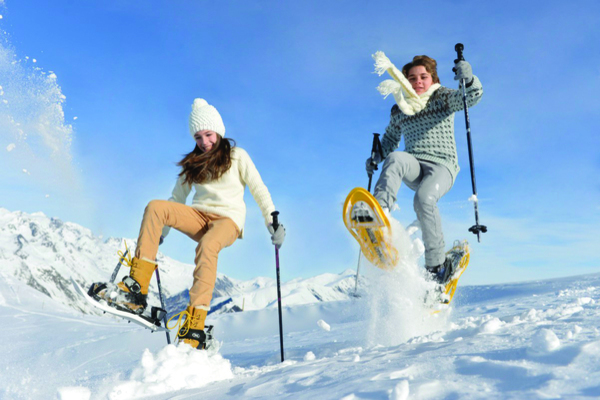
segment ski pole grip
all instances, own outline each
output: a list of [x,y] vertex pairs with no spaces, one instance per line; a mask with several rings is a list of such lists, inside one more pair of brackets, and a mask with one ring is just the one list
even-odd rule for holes
[[279,225],[278,218],[279,212],[277,211],[275,211],[271,213],[273,220],[272,225],[274,229],[274,231],[277,231]]
[[378,133],[373,133],[374,137],[373,136],[373,141],[371,155],[371,164],[374,168],[374,170],[378,170],[377,164],[375,161],[376,156],[378,149],[379,142],[379,138],[380,134]]
[[456,63],[459,61],[465,61],[463,54],[464,46],[462,43],[457,43],[455,46],[455,50],[457,53],[457,60],[455,60],[455,64]]
[[378,145],[380,133],[373,133],[374,137],[373,138],[372,149],[371,153],[372,157],[374,157],[378,149]]

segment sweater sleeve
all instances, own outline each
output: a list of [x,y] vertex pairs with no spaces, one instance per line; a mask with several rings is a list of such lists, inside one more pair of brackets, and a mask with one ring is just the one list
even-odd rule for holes
[[181,175],[177,180],[174,188],[172,192],[172,196],[169,199],[169,201],[179,202],[177,203],[185,204],[188,196],[191,191],[191,185],[184,183],[185,179],[185,175]]
[[[469,108],[475,105],[480,101],[483,94],[483,90],[482,85],[478,78],[475,75],[471,84],[467,84],[466,91],[467,104]],[[464,106],[462,94],[462,86],[460,86],[458,90],[450,90],[446,100],[449,108],[451,112],[456,112],[464,109]]]
[[394,105],[391,110],[390,122],[386,128],[385,133],[381,141],[382,147],[383,152],[382,159],[384,159],[392,152],[396,150],[399,146],[402,134],[401,130],[399,114],[401,112],[398,106]]
[[259,173],[249,155],[244,150],[238,149],[240,156],[239,165],[240,173],[240,177],[243,183],[247,185],[254,199],[261,210],[267,226],[272,223],[272,218],[271,214],[275,209],[271,196]]
[[[185,204],[188,196],[191,191],[191,185],[184,183],[185,178],[184,174],[177,179],[177,180],[171,196],[168,200],[180,203]],[[170,227],[166,226],[163,229],[162,234],[163,238],[167,236],[170,230]]]

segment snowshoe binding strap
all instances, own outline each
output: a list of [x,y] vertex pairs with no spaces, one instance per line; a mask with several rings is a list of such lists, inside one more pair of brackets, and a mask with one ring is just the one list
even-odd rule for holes
[[433,279],[439,284],[444,285],[449,281],[453,273],[452,259],[446,258],[445,262],[440,265],[432,267],[426,267],[427,271],[431,274]]
[[87,295],[93,298],[97,301],[98,301],[102,298],[97,294],[101,291],[107,289],[107,284],[105,283],[94,283],[89,287]]
[[363,202],[359,200],[354,206],[351,212],[351,219],[360,223],[369,222],[373,222],[374,218],[373,214],[369,207]]
[[206,340],[207,336],[204,330],[196,329],[187,329],[186,327],[182,327],[178,333],[177,336],[179,340],[188,339],[195,340],[199,342],[197,349],[202,350],[206,348]]
[[130,276],[126,276],[122,278],[122,282],[127,288],[132,299],[136,304],[141,305],[145,308],[147,307],[147,302],[146,300],[147,296],[141,293],[141,287],[139,283],[134,279]]
[[130,276],[124,276],[122,280],[123,284],[129,289],[130,293],[135,294],[141,293],[141,285],[134,279]]
[[151,309],[151,318],[156,322],[154,323],[160,326],[160,321],[162,321],[165,317],[167,315],[167,311],[165,309],[158,307],[152,306]]

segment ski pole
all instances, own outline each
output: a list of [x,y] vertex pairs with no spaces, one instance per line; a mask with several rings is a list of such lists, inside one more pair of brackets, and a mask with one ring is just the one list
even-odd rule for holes
[[[166,311],[166,307],[164,299],[162,292],[162,289],[160,277],[158,268],[157,267],[155,271],[156,273],[157,283],[161,305],[162,309]],[[166,333],[167,343],[171,345],[170,333],[167,329],[165,333]],[[163,318],[163,322],[165,327],[167,327],[167,314],[165,311]]]
[[[480,233],[487,233],[487,227],[479,224],[478,206],[478,202],[476,185],[474,161],[471,138],[470,123],[468,112],[468,106],[466,96],[466,83],[464,79],[461,79],[462,93],[465,117],[467,136],[468,147],[470,167],[474,204],[475,220],[475,225],[468,229],[471,232],[477,235],[478,242],[480,242]],[[457,58],[454,63],[465,60],[463,55],[464,45],[458,42],[455,46],[455,50],[457,53]]]
[[126,257],[128,253],[128,249],[126,249],[126,251],[123,255],[123,256],[119,258],[119,261],[114,270],[112,274],[110,279],[110,283],[114,283],[114,282],[122,264],[122,260]]
[[[372,133],[374,134],[371,153],[371,165],[374,167],[374,171],[378,169],[377,163],[374,161],[378,151],[381,157],[383,152],[380,140],[379,139],[380,133]],[[355,283],[355,288],[354,297],[358,297],[358,284],[359,272],[361,260],[361,249],[359,248],[358,260],[357,265],[357,271]],[[369,172],[368,173],[369,180],[368,185],[368,191],[371,192],[371,185],[372,181],[373,171]]]
[[[376,161],[375,163],[375,158],[377,154],[378,151],[381,156],[382,152],[381,145],[379,138],[380,134],[378,133],[373,133],[374,137],[373,136],[373,141],[371,155],[371,165],[374,167],[373,170],[378,170],[378,167]],[[372,171],[368,173],[369,179],[368,186],[368,190],[370,193],[371,189],[371,185],[372,181],[373,171]]]
[[355,282],[355,288],[354,297],[359,297],[358,294],[358,283],[359,273],[361,261],[361,256],[362,252],[359,246],[358,262],[357,263],[357,270]]
[[[276,245],[275,247],[276,267],[277,287],[278,304],[279,324],[280,343],[281,357],[281,362],[285,361],[284,360],[284,350],[283,337],[282,314],[281,301],[280,278],[279,250]],[[275,211],[271,213],[273,220],[272,225],[275,233],[279,226],[278,219],[279,211]]]

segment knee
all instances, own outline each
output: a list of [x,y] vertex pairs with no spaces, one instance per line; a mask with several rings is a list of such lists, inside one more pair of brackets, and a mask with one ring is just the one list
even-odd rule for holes
[[151,200],[146,207],[145,212],[148,214],[152,214],[156,215],[163,209],[162,204],[166,201],[162,200]]
[[196,251],[196,255],[197,261],[203,258],[209,258],[218,257],[218,253],[220,252],[221,248],[218,243],[212,242],[207,242],[203,243],[200,243],[197,247]]
[[415,194],[413,203],[415,211],[417,212],[424,209],[429,207],[436,206],[438,200],[432,194],[424,191],[417,190]]

